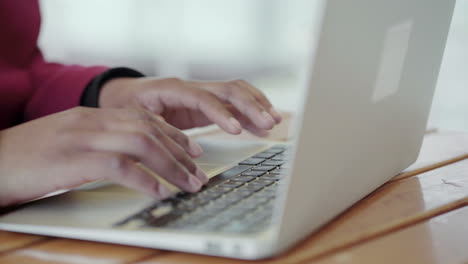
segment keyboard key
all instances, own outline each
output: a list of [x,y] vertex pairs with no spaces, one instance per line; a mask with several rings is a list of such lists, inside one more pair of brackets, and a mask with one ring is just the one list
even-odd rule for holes
[[215,192],[202,192],[204,193],[200,193],[198,197],[204,199],[213,200],[221,196],[222,194],[223,193]]
[[278,174],[266,174],[260,178],[262,179],[274,181],[276,181],[280,179],[282,177]]
[[240,182],[248,182],[252,181],[256,179],[255,177],[245,176],[240,176],[242,177],[237,176],[233,178],[229,181]]
[[274,146],[273,146],[269,149],[274,150],[280,150],[284,151],[288,149],[289,146],[285,145],[276,145]]
[[285,159],[284,154],[279,154],[274,156],[270,159],[272,160],[279,161],[284,161]]
[[249,184],[245,186],[241,189],[250,191],[253,192],[251,193],[256,192],[263,188],[265,186],[259,185]]
[[233,190],[234,188],[233,186],[225,185],[219,185],[205,191],[207,193],[218,193],[222,194],[227,193]]
[[239,201],[252,194],[248,192],[234,192],[236,193],[231,193],[231,194],[222,198],[223,200],[235,202]]
[[248,171],[241,174],[243,176],[247,176],[258,177],[265,174],[267,172],[263,171]]
[[185,202],[178,204],[176,208],[180,210],[187,211],[191,211],[196,209],[201,205],[194,203],[188,203]]
[[238,165],[210,179],[208,183],[205,188],[210,188],[221,182],[223,182],[250,169],[252,165]]
[[241,193],[246,195],[244,196],[248,196],[255,192],[255,190],[246,188],[241,188],[237,190],[236,193]]
[[286,175],[286,171],[285,170],[287,169],[278,168],[277,169],[270,171],[269,174],[273,174],[277,175],[284,176]]
[[243,185],[244,183],[242,182],[229,180],[229,181],[223,183],[217,186],[222,187],[227,187],[232,188],[234,188],[232,189],[237,188]]
[[216,210],[213,208],[219,208],[223,209],[227,207],[228,207],[233,204],[233,201],[228,199],[224,199],[226,198],[224,197],[218,199],[212,203],[208,204],[205,208],[205,210]]
[[238,207],[248,209],[246,210],[257,209],[260,205],[262,203],[266,201],[260,202],[262,200],[260,200],[256,198],[252,201],[252,199],[250,199],[248,200],[252,202],[250,202],[240,203],[237,205]]
[[266,160],[263,158],[251,158],[247,159],[239,163],[241,165],[257,165],[261,163]]
[[260,180],[253,181],[248,185],[256,185],[264,187],[270,185],[274,183],[275,181],[266,180],[258,179]]
[[286,161],[276,160],[268,160],[264,162],[260,165],[273,166],[279,166],[284,164],[285,162]]
[[259,166],[253,167],[252,170],[259,171],[271,171],[277,168],[275,167],[277,166],[265,166],[261,165]]
[[283,150],[285,149],[281,149],[272,148],[268,149],[262,152],[265,153],[279,154],[285,151]]
[[193,193],[182,192],[178,193],[174,198],[171,199],[174,200],[187,200],[195,196],[197,194]]
[[274,153],[260,152],[262,153],[259,153],[253,156],[253,158],[259,158],[268,159],[274,156],[276,154]]

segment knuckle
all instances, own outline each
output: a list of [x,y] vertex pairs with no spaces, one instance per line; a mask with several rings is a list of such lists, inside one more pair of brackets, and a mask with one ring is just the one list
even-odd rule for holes
[[176,77],[169,77],[171,78],[166,78],[168,79],[164,80],[172,86],[180,86],[183,82],[182,80]]
[[146,153],[150,152],[153,148],[154,147],[154,143],[152,139],[151,139],[149,135],[143,132],[132,132],[131,134],[132,140],[132,144],[134,144],[136,148],[138,148],[141,152]]
[[189,158],[185,157],[183,161],[185,166],[190,172],[194,173],[197,167],[194,162],[192,162]]
[[235,93],[237,89],[235,84],[234,86],[231,82],[229,82],[222,86],[221,87],[221,92],[225,98],[231,98]]
[[163,169],[166,174],[173,175],[177,174],[178,170],[179,172],[179,167],[177,161],[174,161],[176,160],[169,158],[165,158],[163,162]]
[[70,116],[73,122],[85,120],[93,117],[94,116],[94,112],[93,109],[88,108],[79,106],[81,107],[76,107],[70,110]]
[[209,92],[202,90],[198,90],[193,92],[194,97],[198,99],[201,102],[208,102],[212,101],[213,97],[212,96]]
[[102,162],[109,165],[107,166],[112,169],[115,172],[117,172],[117,174],[112,174],[108,177],[112,177],[116,175],[122,176],[120,175],[127,175],[130,169],[130,161],[125,155],[121,154],[115,154],[117,155],[113,155],[107,156],[105,157],[106,161]]
[[151,124],[147,121],[139,121],[140,122],[136,122],[134,125],[135,130],[139,132],[139,133],[150,134],[155,134],[156,129],[154,128],[152,124]]
[[241,79],[237,79],[230,82],[233,84],[239,86],[243,86],[247,83],[243,80]]
[[172,149],[172,153],[177,160],[184,163],[189,160],[186,153],[183,149],[176,145],[174,145],[174,147]]
[[173,134],[173,136],[177,142],[185,146],[188,146],[190,143],[190,139],[183,133],[179,131],[174,131]]
[[239,81],[235,81],[233,84],[231,81],[231,85],[227,85],[227,89],[230,91],[231,95],[239,97],[240,96],[244,97],[246,93],[250,93],[250,91],[246,86],[241,84]]

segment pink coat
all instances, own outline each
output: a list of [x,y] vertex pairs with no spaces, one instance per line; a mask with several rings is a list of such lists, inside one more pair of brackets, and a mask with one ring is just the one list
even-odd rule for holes
[[84,67],[76,65],[65,65],[46,62],[37,45],[37,40],[41,22],[39,6],[37,0],[0,0],[0,130],[29,120],[60,111],[79,105],[81,94],[88,83],[96,76],[107,69],[104,67]]

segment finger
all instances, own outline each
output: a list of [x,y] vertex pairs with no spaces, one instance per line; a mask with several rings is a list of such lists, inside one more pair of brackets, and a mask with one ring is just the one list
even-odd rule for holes
[[239,85],[241,85],[245,87],[252,93],[254,97],[268,112],[274,119],[277,124],[281,122],[282,118],[277,111],[276,111],[271,103],[263,92],[244,80],[238,80]]
[[199,190],[202,184],[194,174],[190,173],[188,169],[178,161],[164,145],[152,136],[141,132],[88,132],[85,136],[87,139],[87,146],[89,150],[96,151],[113,152],[127,155],[133,160],[142,162],[146,166],[171,183],[186,191],[195,192]]
[[237,119],[241,123],[242,127],[251,133],[259,137],[265,137],[269,135],[269,134],[268,130],[266,130],[259,128],[256,126],[247,118],[241,113],[239,112],[234,108],[232,108],[231,111]]
[[[141,120],[118,120],[120,121],[107,122],[110,123],[106,127],[108,131],[113,132],[143,133],[153,136],[156,140],[162,143],[176,159],[184,165],[189,172],[196,175],[197,170],[197,166],[191,159],[187,154],[185,150],[163,131],[162,128],[166,126],[166,123],[160,120],[145,121]],[[182,132],[183,136],[179,134],[179,137],[187,137]]]
[[172,133],[177,134],[177,136],[181,142],[186,145],[187,148],[192,148],[189,144],[196,144],[195,146],[198,146],[200,153],[202,152],[201,147],[194,142],[189,140],[187,136],[178,130],[163,122],[161,122],[158,127],[161,129],[156,135],[157,138],[161,140],[161,141],[172,155],[191,173],[194,175],[204,184],[208,183],[208,178],[198,165],[196,165],[193,161],[187,154],[186,150],[171,137],[164,132],[164,128],[171,131]]
[[181,108],[177,109],[171,109],[164,113],[164,115],[167,119],[170,124],[179,129],[188,129],[198,127],[202,127],[207,126],[213,124],[213,122],[207,118],[205,114],[198,110],[194,110],[185,108]]
[[247,117],[258,127],[264,129],[271,129],[276,123],[273,118],[253,96],[247,88],[242,86],[235,82],[230,82],[226,83],[217,83],[218,87],[212,90],[216,95],[224,101],[229,103],[236,107],[238,111],[245,115]]
[[179,145],[188,153],[194,157],[196,157],[200,156],[203,152],[203,150],[201,146],[192,139],[183,133],[183,132],[169,124],[164,122],[161,122],[159,126],[159,127],[162,131]]
[[183,107],[201,111],[207,118],[227,132],[233,134],[240,134],[242,129],[239,123],[225,107],[219,99],[215,95],[203,90],[191,87],[178,87],[180,86],[169,89],[158,91],[157,96],[160,96],[161,101],[168,106],[178,108]]
[[[159,119],[154,119],[149,121],[139,120],[123,120],[108,122],[106,127],[108,131],[116,131],[134,133],[144,133],[152,135],[163,144],[174,157],[178,161],[192,174],[196,176],[202,183],[208,183],[208,178],[198,165],[195,164],[192,159],[188,156],[186,151],[191,151],[197,155],[201,155],[202,151],[200,146],[189,138],[179,130],[171,126],[165,122]],[[167,136],[165,130],[169,131],[173,137]],[[178,138],[180,144],[175,141],[172,137]],[[192,150],[196,148],[196,152]],[[183,144],[185,148],[180,145]]]
[[157,118],[154,118],[154,114],[147,110],[143,110],[148,116],[153,117],[155,123],[157,123],[157,127],[166,135],[174,141],[188,153],[194,157],[200,156],[204,152],[200,145],[191,139],[181,131],[168,123],[161,117],[161,119]]
[[86,151],[74,156],[71,162],[78,167],[83,168],[79,176],[83,178],[81,182],[87,182],[99,180],[109,180],[127,187],[137,190],[157,199],[167,199],[171,194],[170,190],[155,178],[134,164],[135,163],[125,155],[109,152],[90,152]]
[[[141,131],[149,133],[158,136],[163,133],[167,135],[171,138],[178,144],[188,153],[194,157],[197,157],[203,153],[202,148],[195,142],[178,129],[165,122],[163,118],[152,113],[147,110],[143,109],[138,109],[138,115],[141,115],[140,119],[131,119],[131,116],[123,117],[119,117],[117,122],[108,118],[107,119],[108,121],[106,126],[107,130],[120,130],[124,129],[126,131]],[[130,119],[124,119],[129,117]]]

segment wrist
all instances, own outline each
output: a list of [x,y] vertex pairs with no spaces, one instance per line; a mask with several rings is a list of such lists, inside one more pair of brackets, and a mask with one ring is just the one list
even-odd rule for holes
[[[116,68],[112,68],[102,73],[94,78],[87,86],[83,92],[80,101],[80,105],[90,107],[99,107],[104,106],[100,104],[101,99],[101,89],[105,86],[110,87],[115,85],[108,85],[112,80],[117,79],[133,78],[144,77],[142,73],[132,69],[123,67],[118,67]],[[103,107],[108,107],[107,100],[104,99],[105,106]],[[115,96],[112,94],[111,98]],[[106,95],[102,97],[107,97]]]
[[131,92],[132,89],[135,85],[135,78],[127,77],[120,78],[115,78],[108,81],[104,83],[101,87],[98,100],[100,107],[105,108],[120,108],[128,104],[132,97]]

